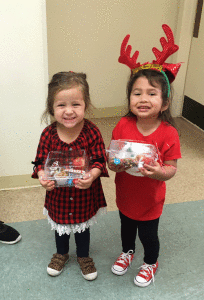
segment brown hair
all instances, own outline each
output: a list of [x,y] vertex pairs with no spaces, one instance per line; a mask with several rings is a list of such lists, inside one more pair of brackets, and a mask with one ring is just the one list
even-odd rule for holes
[[135,116],[130,110],[130,97],[132,90],[134,84],[139,77],[146,77],[148,81],[151,86],[156,87],[156,85],[160,85],[162,92],[162,99],[163,101],[162,106],[167,106],[165,105],[169,104],[169,106],[166,110],[159,114],[159,119],[166,122],[170,124],[174,127],[176,128],[176,125],[174,120],[171,114],[171,110],[170,105],[171,107],[171,101],[173,97],[172,88],[171,89],[169,98],[168,96],[168,84],[166,80],[166,79],[162,73],[152,69],[144,69],[139,71],[133,75],[131,75],[127,84],[127,90],[128,108],[129,112],[125,115],[128,116],[136,117]]
[[48,85],[48,94],[46,102],[46,108],[42,115],[41,122],[45,121],[45,123],[49,123],[48,121],[49,117],[53,117],[54,116],[54,112],[53,107],[55,95],[59,92],[66,89],[70,89],[76,87],[80,87],[84,97],[85,106],[85,110],[88,109],[90,104],[91,104],[89,90],[89,86],[86,79],[86,74],[84,73],[77,73],[73,72],[69,71],[71,72],[61,72],[54,74],[49,84]]

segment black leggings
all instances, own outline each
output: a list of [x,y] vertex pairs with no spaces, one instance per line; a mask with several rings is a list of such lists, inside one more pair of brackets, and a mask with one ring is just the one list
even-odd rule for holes
[[[76,249],[77,257],[88,257],[89,255],[90,234],[90,232],[89,228],[84,231],[85,232],[78,233],[78,232],[74,234],[75,238],[76,245]],[[60,236],[59,235],[56,230],[55,232],[55,238],[57,250],[57,253],[63,255],[68,253],[69,251],[69,243],[70,235],[64,234]]]
[[155,264],[158,258],[159,254],[159,247],[158,230],[159,218],[154,220],[146,221],[137,221],[129,218],[124,215],[120,212],[119,211],[121,222],[121,231],[122,247],[122,251],[126,253],[130,250],[133,250],[135,253],[135,243],[137,231],[138,228],[138,235],[142,244],[144,248],[144,262],[148,264]]

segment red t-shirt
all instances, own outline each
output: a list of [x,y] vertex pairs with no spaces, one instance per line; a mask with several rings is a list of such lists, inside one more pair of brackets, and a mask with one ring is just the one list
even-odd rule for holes
[[[126,172],[116,173],[115,181],[116,187],[116,201],[118,208],[123,214],[132,219],[140,221],[153,220],[159,218],[162,213],[164,202],[165,200],[166,186],[165,182],[145,177],[134,176],[129,174]],[[118,123],[114,129],[112,135],[113,140],[123,139],[128,140],[133,140],[155,145],[159,152],[160,163],[161,162],[182,158],[181,157],[179,137],[176,129],[169,124],[162,121],[160,125],[153,133],[148,136],[144,136],[138,131],[135,117],[123,117]]]

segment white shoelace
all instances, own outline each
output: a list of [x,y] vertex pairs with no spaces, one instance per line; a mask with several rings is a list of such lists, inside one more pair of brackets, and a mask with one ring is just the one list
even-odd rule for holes
[[120,256],[120,259],[116,261],[118,262],[116,263],[121,263],[125,265],[127,260],[130,265],[131,259],[131,255],[133,254],[133,250],[130,250],[126,253],[123,252]]
[[156,265],[152,265],[144,264],[140,267],[141,271],[140,269],[140,274],[146,276],[144,277],[148,277],[147,271],[148,272],[150,272],[151,273],[153,282],[154,282],[154,278],[153,267],[154,266]]

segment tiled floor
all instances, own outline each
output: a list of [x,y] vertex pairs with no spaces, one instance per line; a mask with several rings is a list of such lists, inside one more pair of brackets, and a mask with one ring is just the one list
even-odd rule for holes
[[12,245],[0,244],[0,300],[59,300],[63,299],[74,300],[178,300],[204,300],[204,271],[203,267],[204,257],[204,200],[166,205],[160,221],[159,231],[160,243],[159,269],[155,276],[155,282],[145,288],[140,288],[134,285],[133,280],[143,262],[143,249],[138,237],[136,243],[136,253],[132,265],[124,276],[118,276],[111,273],[111,266],[121,251],[120,224],[118,212],[112,211],[99,219],[97,224],[91,228],[91,240],[90,255],[94,260],[98,273],[98,278],[92,282],[88,282],[82,277],[81,272],[76,260],[76,249],[73,234],[70,239],[70,259],[63,272],[57,277],[50,277],[45,270],[52,256],[56,252],[54,234],[46,220],[20,222],[11,224],[22,234],[22,239],[18,244]]

